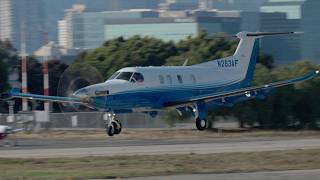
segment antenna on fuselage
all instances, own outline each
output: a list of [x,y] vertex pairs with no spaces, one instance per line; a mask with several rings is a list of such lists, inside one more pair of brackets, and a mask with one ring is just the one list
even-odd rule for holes
[[188,57],[184,62],[182,66],[187,66],[187,65],[189,61]]

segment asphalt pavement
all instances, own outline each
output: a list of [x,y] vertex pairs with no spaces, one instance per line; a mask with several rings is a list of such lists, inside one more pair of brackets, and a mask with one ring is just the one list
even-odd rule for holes
[[129,180],[151,180],[149,179],[156,180],[304,180],[302,179],[309,180],[319,180],[320,178],[320,170],[295,170],[291,171],[283,171],[265,172],[243,173],[239,173],[217,174],[204,174],[182,175],[166,176],[148,177],[144,177],[132,178]]
[[16,147],[0,147],[0,158],[45,158],[68,157],[104,156],[131,155],[147,155],[170,154],[188,154],[192,153],[205,154],[212,153],[235,152],[244,152],[280,150],[309,149],[320,148],[320,139],[302,139],[280,140],[268,138],[251,138],[229,139],[214,139],[192,140],[119,140],[115,139],[95,140],[50,140],[28,139],[18,139]]

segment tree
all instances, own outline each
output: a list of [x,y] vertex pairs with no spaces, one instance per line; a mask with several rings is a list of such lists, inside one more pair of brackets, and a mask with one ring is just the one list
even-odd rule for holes
[[[10,69],[10,67],[13,67],[17,62],[17,55],[16,51],[13,47],[9,41],[0,41],[0,93],[4,92],[4,91],[8,90],[9,86],[8,82],[8,78]],[[7,112],[7,103],[2,101],[0,101],[0,112]]]
[[175,45],[171,42],[165,42],[161,40],[153,38],[147,37],[134,36],[126,40],[121,37],[116,39],[105,42],[103,46],[91,52],[83,54],[76,62],[84,62],[98,69],[103,76],[107,77],[111,76],[114,72],[124,67],[145,66],[160,66],[164,64],[166,59],[176,54],[177,52]]

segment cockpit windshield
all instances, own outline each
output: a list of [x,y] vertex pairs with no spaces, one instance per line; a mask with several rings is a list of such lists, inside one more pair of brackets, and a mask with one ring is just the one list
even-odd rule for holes
[[144,78],[142,74],[137,72],[117,72],[115,73],[107,80],[118,79],[129,81],[133,83],[139,82],[143,82],[144,80]]
[[129,81],[133,73],[131,72],[122,72],[115,78],[118,79]]

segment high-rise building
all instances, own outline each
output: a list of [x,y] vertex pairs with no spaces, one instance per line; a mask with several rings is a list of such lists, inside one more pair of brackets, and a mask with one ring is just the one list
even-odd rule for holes
[[24,34],[26,41],[26,50],[29,54],[34,51],[40,47],[44,42],[44,18],[43,5],[42,0],[0,0],[0,40],[10,40],[15,48],[21,51],[21,44],[22,34]]
[[104,25],[110,20],[127,18],[125,19],[136,18],[150,18],[159,17],[159,13],[155,11],[149,10],[134,10],[112,11],[106,11],[98,12],[86,11],[85,6],[83,5],[74,5],[72,9],[65,10],[65,18],[59,22],[59,45],[71,49],[75,48],[86,49],[92,49],[96,48],[101,45],[104,41]]
[[[276,65],[286,65],[301,59],[301,35],[293,35],[291,36],[284,36],[270,37],[266,37],[261,40],[261,52],[272,55],[274,58]],[[282,32],[301,31],[300,19],[287,19],[286,13],[261,13],[260,31]]]
[[202,2],[201,1],[202,6],[207,6],[208,9],[228,10],[249,11],[252,12],[258,12],[261,5],[262,4],[268,0],[201,0]]
[[301,19],[301,8],[302,4],[307,0],[269,0],[263,4],[260,8],[260,12],[272,13],[277,12],[281,12],[286,14],[287,19]]
[[64,9],[72,9],[73,4],[84,4],[86,7],[86,11],[96,11],[94,12],[103,11],[116,11],[128,9],[155,9],[158,7],[158,3],[165,0],[41,0],[44,2],[45,16],[45,31],[48,32],[48,36],[50,41],[58,42],[58,30],[57,21],[62,20],[65,14]]
[[302,52],[302,58],[305,59],[311,60],[319,65],[320,61],[320,49],[319,51],[320,43],[320,25],[319,21],[320,13],[319,8],[320,10],[320,1],[318,0],[307,0],[302,6],[302,18],[301,22],[302,30],[304,33],[302,36],[302,46],[301,44]]
[[120,19],[106,22],[105,29],[105,40],[113,39],[121,36],[125,38],[131,37],[135,35],[146,36],[157,38],[167,41],[178,41],[186,38],[189,36],[195,36],[198,32],[202,30],[206,30],[209,34],[213,34],[223,32],[230,34],[234,34],[238,32],[240,28],[240,17],[232,12],[198,12],[189,17],[171,18],[173,17],[161,18],[147,18],[143,19],[139,18],[133,19]]
[[[305,0],[269,0],[260,7],[260,12],[262,12],[261,23],[261,31],[301,31],[302,6]],[[285,65],[301,59],[301,47],[302,35],[293,35],[295,36],[271,37],[262,39],[262,43],[261,48],[263,52],[268,54],[272,54],[275,60],[275,65]]]
[[[66,9],[65,12],[65,16],[63,20],[58,21],[58,35],[59,45],[65,48],[71,49],[74,48],[74,44],[73,39],[74,35],[73,31],[75,30],[73,26],[75,14],[84,12],[86,8],[86,6],[82,4],[75,4],[77,5],[73,5],[71,9]],[[78,29],[81,30],[83,29]]]

